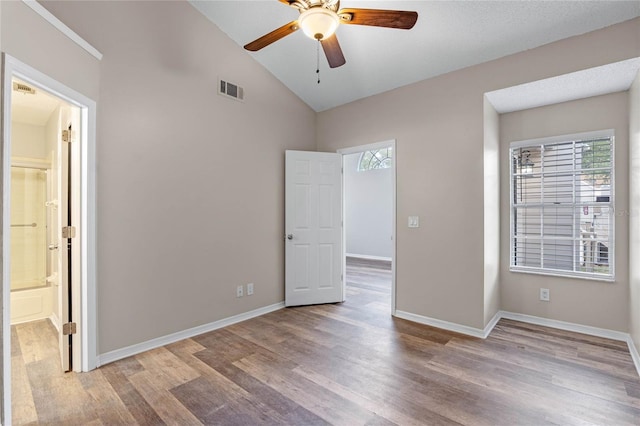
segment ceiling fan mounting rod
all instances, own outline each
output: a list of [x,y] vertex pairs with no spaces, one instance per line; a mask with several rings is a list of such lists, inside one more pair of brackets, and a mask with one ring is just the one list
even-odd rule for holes
[[339,8],[339,0],[288,0],[289,5],[299,10],[301,13],[312,8],[319,7],[327,9],[336,12]]

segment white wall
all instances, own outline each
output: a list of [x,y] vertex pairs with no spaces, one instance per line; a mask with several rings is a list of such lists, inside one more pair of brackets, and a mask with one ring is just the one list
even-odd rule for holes
[[45,145],[44,149],[45,151],[46,159],[51,162],[53,168],[53,163],[55,159],[51,156],[55,156],[57,149],[58,133],[60,125],[59,123],[60,119],[60,106],[57,106],[51,114],[45,126]]
[[16,122],[12,122],[11,127],[11,139],[17,142],[12,145],[12,158],[18,157],[22,157],[45,160],[47,159],[47,155],[45,143],[45,126],[40,126]]
[[346,253],[350,255],[391,259],[392,255],[392,217],[393,207],[392,178],[393,168],[377,169],[359,172],[357,169],[361,153],[344,155],[345,209]]

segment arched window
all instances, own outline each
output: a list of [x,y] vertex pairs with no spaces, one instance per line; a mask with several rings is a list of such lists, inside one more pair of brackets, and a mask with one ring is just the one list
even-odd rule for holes
[[378,169],[390,168],[392,165],[393,150],[392,147],[388,147],[377,150],[372,150],[363,152],[360,157],[358,164],[358,171],[365,171],[369,170]]

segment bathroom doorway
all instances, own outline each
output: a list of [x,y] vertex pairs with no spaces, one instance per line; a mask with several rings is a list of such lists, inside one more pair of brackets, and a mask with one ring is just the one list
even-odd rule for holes
[[[95,212],[95,136],[96,102],[7,54],[3,53],[2,155],[3,171],[2,198],[3,221],[2,258],[2,341],[2,379],[3,385],[2,418],[9,423],[12,416],[13,399],[30,393],[24,387],[16,389],[13,384],[23,383],[32,386],[30,390],[42,390],[48,388],[41,383],[20,381],[20,377],[35,377],[23,368],[12,369],[14,357],[22,356],[22,361],[33,361],[52,354],[56,354],[51,370],[64,376],[63,370],[89,371],[97,367],[96,339]],[[28,192],[45,193],[45,223],[41,226],[42,210],[37,219],[32,219],[12,210],[13,203],[20,204],[20,198],[12,200],[12,192],[23,193],[24,205],[35,205],[34,210],[40,210],[42,198],[26,196]],[[20,301],[33,316],[23,315],[12,320],[11,312],[19,309],[11,305],[13,293],[40,290],[49,294],[34,296],[43,306],[28,306],[28,301]],[[25,331],[24,347],[14,345],[15,329],[26,324],[35,329],[48,331],[47,343],[40,352],[32,350],[41,346],[30,344],[38,341],[30,331]],[[53,97],[54,108],[19,104],[40,94]],[[23,280],[23,285],[12,286],[12,268],[33,271],[31,278]],[[45,140],[44,145],[21,146],[15,131],[22,132],[33,139]],[[41,115],[39,124],[18,125],[21,113]],[[25,256],[27,266],[19,266],[20,246],[28,254],[27,245],[35,246],[38,253]],[[12,243],[11,236],[15,228],[26,232]],[[70,357],[66,366],[64,357],[65,348]],[[44,246],[40,226],[44,227]],[[14,250],[19,261],[13,263]],[[15,188],[22,180],[23,189]],[[27,234],[35,230],[36,237]],[[39,321],[48,326],[41,328]],[[43,179],[46,189],[42,189]]]
[[80,194],[73,176],[79,174],[73,152],[74,134],[72,130],[80,126],[80,109],[70,103],[18,78],[12,78],[11,114],[10,239],[10,307],[14,353],[39,347],[40,354],[31,354],[11,361],[28,363],[42,358],[43,353],[58,354],[60,367],[64,372],[73,369],[73,286],[77,277],[78,251],[73,249],[73,238],[66,238],[74,232],[73,222],[79,215],[74,194]]

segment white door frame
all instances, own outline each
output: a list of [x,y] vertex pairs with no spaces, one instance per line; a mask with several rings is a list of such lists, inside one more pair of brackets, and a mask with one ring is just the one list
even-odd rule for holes
[[[80,331],[80,364],[74,367],[74,371],[89,371],[97,367],[96,275],[96,168],[95,164],[96,116],[96,102],[7,54],[3,54],[3,126],[2,162],[3,172],[2,214],[4,219],[10,217],[11,115],[12,78],[16,77],[54,95],[79,108],[81,112],[81,131],[79,135],[80,155],[80,248],[81,252],[80,297],[80,314],[78,327]],[[3,313],[2,317],[3,383],[3,422],[9,425],[11,421],[11,340],[10,315],[10,243],[9,238],[2,238],[2,295]],[[10,223],[3,219],[2,236],[10,236]]]
[[[392,212],[392,250],[391,254],[392,262],[391,312],[394,317],[396,313],[396,252],[397,248],[396,237],[396,229],[397,225],[396,214],[397,207],[396,194],[396,176],[397,172],[396,168],[397,162],[396,139],[385,141],[346,148],[338,149],[337,152],[343,156],[343,166],[344,164],[344,156],[346,155],[390,147],[393,149],[392,164],[392,201],[393,205]],[[346,281],[346,235],[345,228],[343,225],[343,253],[342,257],[343,261],[343,275]],[[343,175],[343,218],[346,217],[345,210],[345,202],[344,198],[346,193],[344,174]],[[346,282],[343,280],[343,288],[346,296]]]

